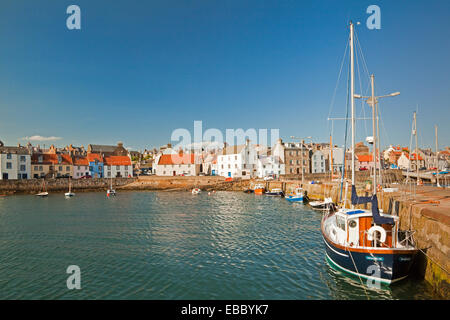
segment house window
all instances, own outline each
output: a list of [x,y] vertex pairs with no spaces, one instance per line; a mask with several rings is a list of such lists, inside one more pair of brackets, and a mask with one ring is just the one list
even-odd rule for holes
[[7,154],[7,159],[12,159],[12,155],[11,154]]
[[93,171],[93,167],[91,166],[89,166],[89,170],[92,171]]
[[39,171],[43,171],[43,166],[39,166]]
[[25,162],[26,160],[25,156],[20,156],[20,161]]
[[68,166],[66,166],[66,171],[70,171],[70,167]]
[[237,161],[237,156],[235,156],[235,160]]
[[60,167],[59,165],[59,169],[57,170],[62,171],[63,170],[61,165]]
[[34,170],[37,171],[38,171],[38,166],[34,166]]
[[20,165],[20,171],[26,171],[26,166],[24,165]]
[[116,166],[116,170],[120,170],[120,166]]
[[11,162],[7,162],[6,165],[6,169],[12,169],[12,163]]

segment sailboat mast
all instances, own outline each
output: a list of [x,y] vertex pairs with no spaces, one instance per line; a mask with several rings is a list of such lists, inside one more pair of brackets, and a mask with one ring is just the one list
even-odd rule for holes
[[350,60],[351,84],[350,82],[351,90],[351,115],[352,147],[352,159],[351,163],[352,169],[352,185],[355,185],[355,116],[354,93],[354,24],[350,21]]
[[380,148],[381,148],[379,125],[379,118],[380,116],[379,111],[378,104],[376,104],[376,121],[377,131],[376,129],[377,135],[376,133],[378,145],[377,156],[377,162],[379,173],[378,179],[378,183],[381,185],[383,185],[382,176],[382,172],[381,174],[382,169],[381,160]]
[[416,168],[417,180],[417,184],[419,184],[419,165],[418,148],[418,140],[417,123],[416,112],[414,112],[414,118],[415,136],[415,142],[416,146],[415,151]]
[[439,158],[438,157],[438,127],[439,126],[435,125],[435,140],[436,156],[435,158],[436,162],[436,166],[435,164],[436,170],[436,180],[437,186],[439,186],[438,175]]
[[375,103],[374,84],[374,76],[372,73],[371,78],[371,91],[372,95],[371,97],[372,115],[373,135],[373,194],[377,193],[376,192],[376,177],[377,173],[376,156],[376,149],[377,145],[376,140],[375,113],[375,109],[376,101]]

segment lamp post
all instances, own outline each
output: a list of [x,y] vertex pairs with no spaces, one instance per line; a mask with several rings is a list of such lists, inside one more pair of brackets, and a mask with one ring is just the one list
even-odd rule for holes
[[356,94],[354,94],[354,98],[362,99],[366,99],[367,104],[369,104],[372,108],[372,114],[373,136],[373,158],[374,164],[373,187],[373,192],[375,195],[376,191],[376,173],[377,167],[376,162],[377,164],[376,157],[376,150],[377,144],[375,130],[375,109],[377,105],[380,98],[388,97],[392,97],[396,96],[400,94],[400,92],[395,92],[387,95],[379,96],[375,96],[374,91],[375,93],[374,86],[374,76],[372,73],[371,78],[371,96],[364,96]]
[[291,139],[296,139],[300,140],[301,146],[301,160],[302,164],[301,168],[302,174],[302,186],[304,182],[304,162],[303,153],[304,139],[310,139],[312,144],[312,137],[310,136],[301,138],[293,136],[291,136]]

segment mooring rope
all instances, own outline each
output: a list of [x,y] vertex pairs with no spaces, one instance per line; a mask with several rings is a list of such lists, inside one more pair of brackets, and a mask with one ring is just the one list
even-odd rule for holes
[[437,265],[448,274],[450,274],[450,272],[447,270],[445,268],[435,261],[425,253],[422,249],[418,248],[419,252],[420,251],[429,259],[434,263]]
[[359,271],[355,263],[351,253],[348,249],[347,252],[349,252],[351,258],[356,271],[359,279],[364,290],[366,296],[368,300],[370,300],[369,296],[367,292],[364,284],[359,274]]

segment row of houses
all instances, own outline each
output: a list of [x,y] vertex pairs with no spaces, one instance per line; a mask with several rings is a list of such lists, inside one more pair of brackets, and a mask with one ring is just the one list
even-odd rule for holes
[[253,144],[248,139],[244,144],[229,146],[225,143],[223,148],[214,151],[194,150],[173,150],[170,144],[161,148],[160,153],[156,155],[153,165],[153,173],[160,176],[195,175],[215,175],[236,178],[277,176],[289,174],[296,175],[303,173],[309,173],[330,172],[331,164],[335,171],[342,171],[344,153],[342,148],[333,147],[333,162],[329,162],[329,148],[323,144],[284,143],[280,138],[273,147],[269,147]]
[[120,142],[117,146],[95,145],[89,145],[87,151],[82,148],[75,148],[71,146],[61,149],[59,149],[52,145],[49,149],[42,149],[39,147],[34,147],[30,144],[23,146],[19,145],[16,147],[5,146],[0,140],[0,180],[23,179],[50,178],[69,177],[74,179],[85,178],[100,178],[133,177],[133,166],[131,160],[131,156]]
[[[173,150],[170,144],[160,148],[160,152],[156,154],[152,165],[154,174],[162,176],[192,175],[217,175],[227,177],[259,177],[287,175],[297,176],[303,173],[324,173],[329,172],[340,173],[344,169],[351,171],[352,151],[325,143],[284,142],[280,138],[273,147],[269,147],[253,144],[248,139],[245,144],[230,146],[226,144],[221,148],[210,151],[203,148],[197,149],[184,148],[183,150]],[[436,167],[435,154],[429,150],[427,156],[423,155],[424,150],[420,149],[418,155],[403,150],[395,160],[395,168],[406,169],[410,167],[414,170],[417,166],[430,168]],[[354,158],[355,166],[359,171],[374,170],[374,161],[372,151],[362,141],[356,144]],[[376,161],[381,163],[382,168],[387,168],[392,162],[390,156],[399,150],[389,150],[379,153],[377,149]],[[438,167],[442,169],[447,168],[450,160],[450,152],[448,148],[439,152],[440,162]]]
[[[202,145],[176,150],[169,144],[160,148],[141,152],[128,151],[120,141],[117,145],[99,145],[89,144],[87,148],[70,146],[58,148],[52,145],[47,149],[31,145],[12,147],[4,146],[0,140],[0,179],[21,179],[71,177],[75,179],[87,177],[99,178],[122,177],[132,177],[138,172],[149,172],[161,176],[177,176],[216,175],[236,178],[278,176],[282,175],[293,176],[310,173],[342,172],[344,166],[347,171],[351,170],[352,154],[349,150],[325,143],[284,142],[279,138],[273,147],[269,147],[252,143],[248,139],[244,144],[229,146],[225,144],[219,148],[209,149]],[[406,169],[426,168],[431,169],[436,167],[442,170],[449,167],[450,159],[450,148],[440,151],[436,162],[436,155],[429,149],[419,149],[418,154],[409,152],[408,148],[390,146],[380,154],[382,167]],[[369,147],[360,142],[356,144],[354,159],[358,170],[373,170],[374,162]]]
[[419,148],[410,152],[409,147],[391,146],[383,152],[383,159],[387,165],[389,165],[393,168],[397,168],[405,170],[410,169],[414,171],[418,169],[435,170],[435,169],[444,170],[450,166],[450,150],[447,146],[444,150],[440,150],[437,154],[430,149],[423,149]]

